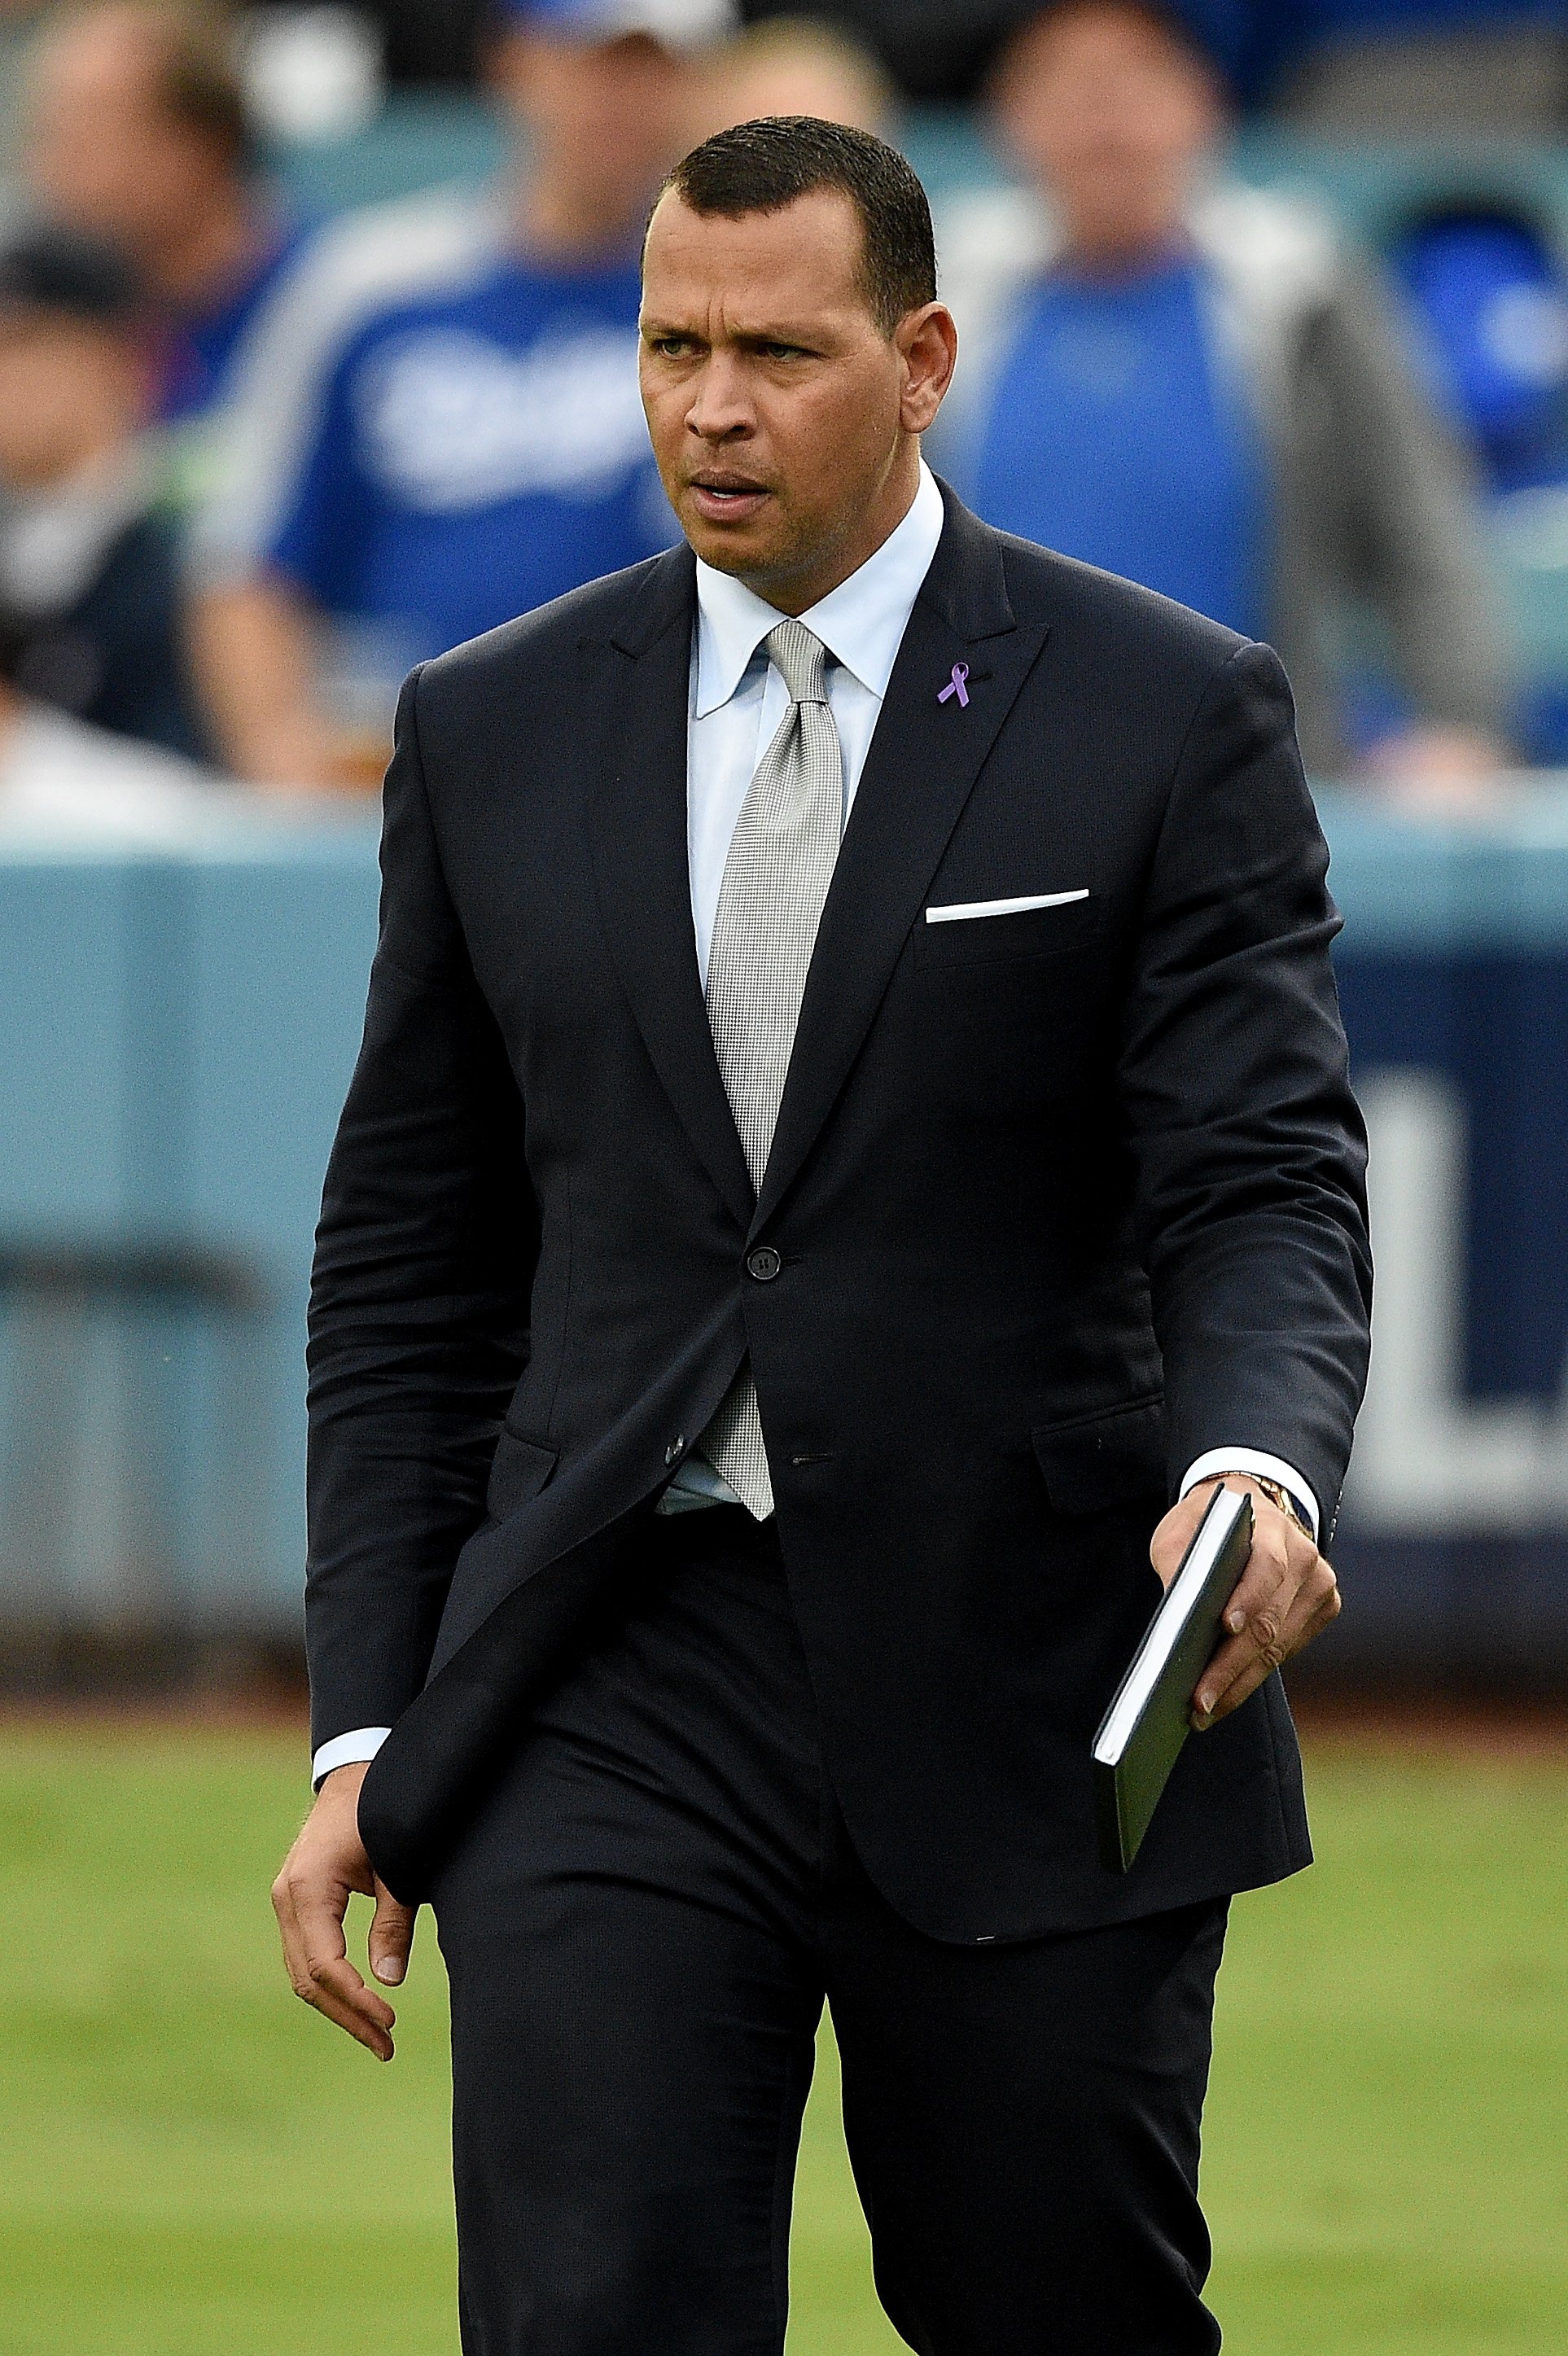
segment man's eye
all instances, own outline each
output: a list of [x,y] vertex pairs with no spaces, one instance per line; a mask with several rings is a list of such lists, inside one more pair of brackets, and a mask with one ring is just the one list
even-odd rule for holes
[[770,342],[764,347],[765,356],[771,359],[786,359],[802,356],[802,348],[781,342]]
[[651,338],[651,348],[660,356],[672,359],[682,357],[692,349],[690,339],[674,336],[667,336]]

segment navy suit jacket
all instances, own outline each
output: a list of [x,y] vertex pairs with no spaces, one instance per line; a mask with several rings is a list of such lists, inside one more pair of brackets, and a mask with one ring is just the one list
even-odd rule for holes
[[[405,688],[386,798],[382,920],[362,1049],[328,1173],[311,1308],[309,1648],[317,1742],[367,1723],[394,1728],[361,1792],[360,1827],[381,1876],[404,1899],[430,1892],[463,1815],[590,1621],[635,1589],[642,1517],[750,1355],[773,1473],[782,1549],[839,1802],[866,1869],[905,1919],[942,1940],[1017,1938],[1159,1910],[1279,1877],[1308,1858],[1295,1740],[1278,1679],[1185,1752],[1134,1871],[1113,1878],[1096,1858],[1090,1736],[1158,1592],[1147,1541],[1186,1464],[1216,1445],[1268,1449],[1301,1469],[1333,1517],[1366,1370],[1369,1284],[1360,1130],[1330,969],[1326,855],[1296,753],[1288,689],[1274,655],[1148,593],[989,530],[949,497],[947,527],[894,669],[822,922],[768,1169],[755,1200],[711,1045],[694,950],[687,861],[686,734],[695,573],[685,548],[581,591],[423,668]],[[1063,905],[932,926],[928,906],[1088,891]],[[969,701],[938,697],[962,661]]]

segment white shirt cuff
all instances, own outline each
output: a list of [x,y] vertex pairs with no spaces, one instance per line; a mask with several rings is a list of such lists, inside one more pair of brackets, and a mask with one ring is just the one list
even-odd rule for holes
[[336,1769],[348,1763],[367,1762],[374,1758],[390,1733],[391,1728],[368,1728],[349,1731],[323,1744],[313,1756],[311,1773],[313,1785],[318,1788],[325,1777]]
[[1180,1496],[1186,1496],[1199,1482],[1227,1473],[1249,1474],[1273,1482],[1287,1490],[1299,1504],[1308,1520],[1315,1542],[1319,1533],[1319,1505],[1312,1489],[1291,1463],[1265,1451],[1240,1447],[1221,1447],[1204,1453],[1189,1467],[1180,1485]]

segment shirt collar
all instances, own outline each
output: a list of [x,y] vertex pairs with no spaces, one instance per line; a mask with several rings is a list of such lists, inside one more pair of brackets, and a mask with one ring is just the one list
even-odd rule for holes
[[[923,461],[916,496],[908,512],[885,542],[847,579],[799,618],[878,700],[884,695],[914,603],[935,555],[946,519],[941,493]],[[697,562],[698,654],[693,717],[703,718],[732,699],[762,640],[783,616],[734,577],[720,573],[699,559]]]

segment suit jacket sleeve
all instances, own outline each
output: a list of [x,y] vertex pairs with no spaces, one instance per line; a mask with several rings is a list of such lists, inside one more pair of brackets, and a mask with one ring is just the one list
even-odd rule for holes
[[1272,650],[1243,647],[1208,681],[1179,759],[1152,865],[1122,1040],[1119,1078],[1135,1167],[1138,1231],[1165,1365],[1172,1476],[1211,1449],[1241,1445],[1266,1450],[1299,1468],[1322,1502],[1326,1544],[1366,1376],[1371,1275],[1365,1212],[1365,1134],[1351,1091],[1329,951],[1340,920],[1326,890],[1327,853],[1297,755],[1289,687]]
[[456,1554],[480,1521],[498,1426],[526,1360],[528,1304],[538,1237],[534,1205],[523,1157],[523,1107],[495,1023],[475,980],[441,868],[419,746],[417,672],[403,690],[385,798],[381,926],[362,1045],[328,1168],[316,1254],[309,1319],[309,1556],[306,1598],[314,1748],[353,1728],[391,1725],[422,1687]]

